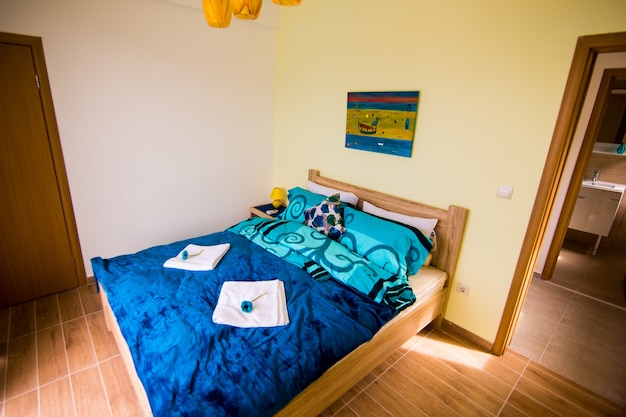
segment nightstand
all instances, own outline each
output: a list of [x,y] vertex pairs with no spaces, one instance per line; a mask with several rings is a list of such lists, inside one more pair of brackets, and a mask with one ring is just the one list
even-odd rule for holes
[[267,211],[271,210],[275,210],[272,204],[265,204],[263,205],[253,206],[249,208],[250,213],[251,217],[260,217],[270,219],[274,219],[286,209],[285,205],[278,208],[278,212],[271,214],[267,214]]

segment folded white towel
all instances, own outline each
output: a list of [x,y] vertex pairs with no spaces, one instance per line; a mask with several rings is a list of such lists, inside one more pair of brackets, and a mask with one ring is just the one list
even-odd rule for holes
[[[266,281],[226,281],[222,286],[216,307],[212,317],[215,323],[247,328],[256,327],[271,327],[287,325],[289,322],[284,285],[282,281],[277,279]],[[242,310],[242,301],[252,301],[252,309],[248,313]]]
[[176,257],[168,259],[162,267],[188,270],[193,271],[206,271],[214,269],[230,248],[230,244],[227,243],[210,246],[201,246],[193,244],[187,245]]

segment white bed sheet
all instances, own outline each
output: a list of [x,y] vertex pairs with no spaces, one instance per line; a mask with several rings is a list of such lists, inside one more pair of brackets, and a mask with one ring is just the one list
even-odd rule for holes
[[432,266],[424,266],[419,269],[418,273],[409,277],[409,284],[412,288],[416,296],[416,301],[412,306],[419,305],[423,300],[427,299],[442,288],[443,288],[448,277],[447,273]]

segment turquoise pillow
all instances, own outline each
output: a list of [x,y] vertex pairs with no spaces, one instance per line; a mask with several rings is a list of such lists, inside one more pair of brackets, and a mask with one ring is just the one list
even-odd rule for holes
[[294,187],[288,191],[288,197],[289,203],[287,207],[279,217],[281,220],[290,220],[304,223],[305,217],[304,213],[306,209],[316,206],[328,198],[323,195],[314,193],[299,187]]
[[349,207],[345,207],[343,219],[346,230],[338,241],[349,249],[355,252],[398,277],[404,277],[415,274],[424,263],[432,247],[429,240],[425,239],[423,235],[419,230],[371,215]]

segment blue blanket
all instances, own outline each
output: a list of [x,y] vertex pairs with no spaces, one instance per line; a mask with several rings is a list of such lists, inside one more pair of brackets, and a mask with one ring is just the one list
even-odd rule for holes
[[[396,309],[390,305],[375,302],[366,295],[336,279],[317,281],[301,267],[284,260],[245,238],[230,231],[225,231],[109,259],[95,258],[91,260],[96,279],[105,290],[132,355],[139,376],[145,388],[155,416],[272,416],[331,366],[359,345],[369,340],[380,327],[395,315]],[[268,280],[278,278],[284,282],[290,325],[266,328],[239,328],[214,324],[211,319],[223,281]],[[178,253],[189,243],[204,245],[230,243],[231,247],[214,271],[195,272],[162,268],[163,262]]]

